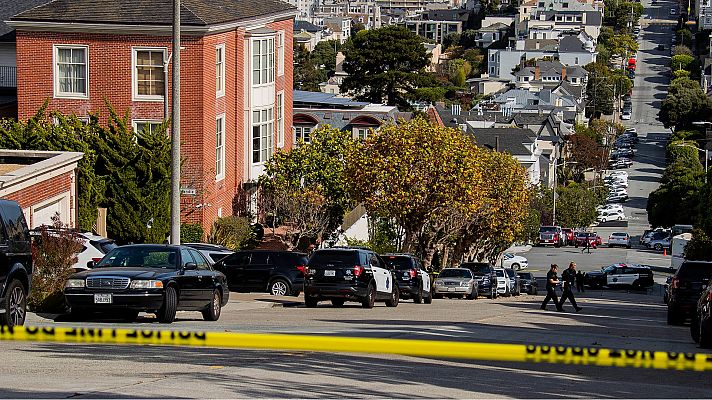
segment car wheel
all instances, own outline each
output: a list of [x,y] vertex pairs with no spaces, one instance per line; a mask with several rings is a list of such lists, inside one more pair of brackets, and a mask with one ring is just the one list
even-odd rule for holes
[[661,251],[663,250],[663,246],[659,243],[654,245],[654,249],[657,251]]
[[373,284],[372,284],[368,287],[366,296],[362,301],[362,307],[365,308],[369,308],[369,309],[374,307],[376,294],[376,290]]
[[386,301],[386,306],[389,307],[397,307],[399,302],[399,289],[397,286],[393,286],[391,295],[390,299]]
[[166,288],[164,296],[164,303],[160,310],[158,311],[157,316],[160,322],[165,323],[171,323],[175,320],[177,309],[177,295],[176,291],[174,287],[170,286]]
[[344,305],[345,301],[342,299],[332,299],[331,302],[334,307],[341,307]]
[[316,307],[318,303],[318,299],[315,297],[305,296],[304,302],[305,300],[305,306],[308,308],[314,308]]
[[627,245],[626,246],[627,249],[631,249],[631,245],[629,244]]
[[270,294],[276,296],[284,296],[291,293],[289,286],[289,283],[282,279],[276,279],[270,283]]
[[423,298],[423,290],[422,286],[419,286],[417,294],[414,295],[413,298],[414,303],[419,304],[422,302]]
[[429,292],[427,297],[424,297],[424,303],[427,304],[432,304],[433,296],[432,292]]
[[520,270],[521,268],[519,264],[517,263],[513,263],[511,266],[512,269],[516,270]]
[[691,337],[696,344],[700,341],[700,330],[699,317],[697,316],[693,316],[691,320],[690,329]]
[[700,320],[699,341],[699,346],[702,348],[712,348],[712,332],[711,332],[707,329],[705,329],[705,324],[701,321]]
[[683,321],[684,323],[683,318],[680,317],[674,308],[668,306],[667,315],[667,324],[670,325],[682,325]]
[[204,320],[209,321],[216,321],[219,319],[221,312],[221,295],[219,290],[214,290],[211,301],[206,308],[202,312]]
[[443,295],[439,294],[434,294],[432,295],[433,299],[442,299],[443,297]]
[[19,280],[13,279],[8,287],[4,301],[3,308],[7,311],[3,314],[0,314],[0,325],[4,325],[9,327],[20,326],[24,325],[27,308],[27,297],[24,286],[22,284]]

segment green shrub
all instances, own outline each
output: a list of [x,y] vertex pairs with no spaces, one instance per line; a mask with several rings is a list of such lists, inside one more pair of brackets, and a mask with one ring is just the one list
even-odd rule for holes
[[256,246],[257,242],[255,232],[251,227],[249,222],[246,218],[231,216],[230,217],[218,218],[213,225],[211,231],[209,238],[210,243],[221,245],[236,251]]
[[195,243],[202,242],[204,237],[204,230],[200,224],[181,224],[180,232],[181,238],[181,243]]
[[42,312],[60,313],[65,311],[65,306],[63,294],[63,289],[67,279],[72,272],[72,266],[77,260],[77,255],[82,249],[83,245],[81,240],[76,233],[63,226],[58,217],[54,216],[52,227],[44,226],[40,228],[39,236],[33,238],[32,248],[33,262],[32,289],[28,299],[28,305],[33,311]]

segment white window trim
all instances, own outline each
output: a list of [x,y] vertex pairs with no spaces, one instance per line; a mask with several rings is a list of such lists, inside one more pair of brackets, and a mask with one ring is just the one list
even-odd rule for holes
[[[225,43],[216,45],[216,53],[219,48],[221,50],[222,60],[220,71],[222,78],[222,88],[216,88],[216,98],[223,97],[225,95],[226,79],[226,72],[225,74],[226,69],[225,66],[226,64]],[[217,64],[217,58],[216,61]]]
[[[88,99],[90,90],[89,61],[89,45],[71,44],[55,44],[53,47],[53,74],[54,98],[71,99]],[[86,92],[84,95],[72,93],[63,93],[59,91],[59,70],[57,62],[58,60],[58,49],[70,49],[72,48],[81,48],[85,50],[86,54],[86,64],[85,68],[86,72]]]
[[[216,170],[216,182],[223,180],[225,177],[226,162],[225,157],[226,151],[225,153],[226,141],[226,124],[225,113],[222,114],[219,114],[216,118],[216,124],[218,120],[222,120],[222,144],[221,149],[222,171],[218,174]],[[216,140],[216,151],[218,145]]]
[[[250,143],[250,164],[254,166],[265,165],[274,154],[274,150],[275,118],[275,105],[250,110],[250,137],[249,135]],[[270,121],[272,124],[272,133],[268,132],[268,137],[272,139],[267,142],[272,144],[268,152],[268,156],[266,159],[258,161],[254,161],[254,128],[256,124],[269,126]],[[272,117],[269,119],[264,121],[256,122],[254,118],[254,112],[260,112],[271,109],[273,112],[267,112],[268,117]],[[260,155],[262,151],[261,142],[261,135],[260,138]]]
[[[285,126],[284,121],[284,89],[277,92],[275,108],[275,127],[277,130],[277,148],[284,148],[284,140],[285,136],[284,131]],[[281,116],[277,115],[277,110],[281,110]]]
[[283,76],[285,70],[284,66],[285,54],[285,30],[280,30],[277,35],[276,42],[277,60],[278,64],[277,69],[277,76]]
[[[131,49],[132,55],[131,53],[132,62],[131,66],[132,82],[132,100],[136,101],[155,102],[164,100],[164,96],[138,95],[138,85],[136,73],[136,56],[138,51],[163,51],[163,62],[165,66],[168,50],[166,47],[151,47],[133,46]],[[166,79],[165,74],[163,79]]]
[[132,126],[133,130],[135,133],[139,133],[138,128],[138,124],[154,124],[159,125],[163,122],[162,120],[142,119],[135,119],[133,120],[132,121]]

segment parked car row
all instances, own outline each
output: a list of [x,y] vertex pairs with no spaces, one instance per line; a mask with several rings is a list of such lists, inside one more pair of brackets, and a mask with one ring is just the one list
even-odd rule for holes
[[667,304],[667,324],[672,325],[681,325],[688,320],[690,321],[690,331],[692,339],[703,348],[712,348],[712,262],[696,261],[684,261],[669,280],[665,294],[664,299]]
[[[613,172],[603,180],[608,188],[609,192],[605,203],[619,203],[628,200],[628,194],[627,190],[628,186],[628,174],[624,171],[617,170]],[[610,220],[616,220],[619,216],[618,215],[611,217],[614,219],[607,219]],[[624,215],[620,214],[620,219],[624,219]],[[622,209],[619,211],[622,213]]]

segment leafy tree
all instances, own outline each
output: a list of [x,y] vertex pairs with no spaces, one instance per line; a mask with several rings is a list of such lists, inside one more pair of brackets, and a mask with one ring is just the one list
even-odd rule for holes
[[683,78],[690,79],[691,75],[692,74],[688,71],[684,69],[678,69],[680,70],[676,70],[672,71],[672,80]]
[[295,42],[294,53],[294,70],[293,83],[294,89],[301,90],[318,92],[320,91],[319,84],[327,80],[327,74],[325,70],[321,69],[311,55],[311,53],[302,45],[296,45]]
[[382,28],[360,32],[345,45],[343,50],[345,56],[344,71],[350,75],[344,80],[340,89],[344,92],[353,92],[358,100],[381,103],[385,100],[387,104],[408,107],[406,96],[414,91],[422,74],[430,62],[421,38],[402,26],[387,26]]
[[330,72],[335,72],[337,52],[341,50],[342,44],[337,40],[329,40],[320,42],[317,44],[311,54],[311,58],[316,66],[319,67],[323,65],[326,70]]
[[681,69],[690,71],[689,70],[690,65],[696,60],[692,55],[682,54],[672,56],[670,64],[672,70],[679,70]]
[[447,92],[447,88],[443,87],[421,87],[414,90],[413,98],[417,100],[421,100],[433,103],[444,100]]
[[346,240],[349,246],[363,246],[368,247],[380,254],[397,252],[399,249],[398,245],[399,241],[398,231],[392,222],[386,218],[369,218],[369,240],[364,241],[346,238]]
[[355,144],[350,132],[346,132],[324,125],[312,133],[311,142],[307,144],[302,142],[288,152],[279,152],[266,164],[266,174],[260,178],[260,185],[267,210],[284,222],[279,239],[291,249],[303,245],[306,239],[319,242],[332,233],[342,222],[343,217],[354,205],[347,191],[345,173],[345,156]]
[[703,229],[695,229],[692,233],[692,240],[685,246],[684,253],[685,259],[705,261],[712,261],[712,239]]
[[674,126],[678,129],[692,126],[693,121],[708,120],[712,114],[712,103],[700,86],[697,82],[686,78],[680,78],[674,80],[669,86],[667,97],[663,100],[659,116],[660,119],[666,127],[670,127]]
[[606,65],[599,63],[590,63],[584,67],[589,73],[589,77],[587,85],[587,92],[591,98],[587,107],[589,115],[594,116],[601,114],[612,115],[614,104],[614,94],[619,95],[628,93],[633,86],[629,78],[623,75],[621,71],[611,71]]
[[485,72],[487,67],[486,63],[485,56],[480,49],[469,49],[463,52],[461,58],[467,61],[471,65],[472,69],[471,75],[476,76],[480,75]]
[[637,51],[639,46],[638,43],[632,35],[626,34],[615,34],[606,41],[606,46],[612,54],[617,55],[624,58],[629,56]]
[[557,224],[567,227],[586,227],[595,222],[598,214],[596,208],[601,202],[595,192],[583,186],[576,184],[572,184],[566,187],[562,186],[557,188],[557,203],[556,201],[557,211],[556,216]]
[[351,28],[351,32],[350,37],[356,36],[357,33],[361,31],[366,29],[365,25],[363,23],[356,21],[352,21]]
[[571,164],[574,175],[574,179],[578,182],[583,181],[583,174],[586,169],[603,169],[607,158],[606,154],[601,147],[596,141],[585,135],[575,134],[569,138],[568,143],[571,159],[574,163]]
[[454,46],[456,46],[460,44],[461,38],[461,34],[459,33],[453,32],[448,34],[443,37],[442,46],[443,50],[447,50]]
[[397,126],[391,125],[381,128],[378,134],[370,136],[361,147],[356,147],[348,155],[346,163],[349,191],[355,200],[363,203],[370,215],[393,219],[404,231],[404,251],[416,252],[422,255],[426,265],[430,264],[437,245],[448,241],[460,228],[482,205],[483,150],[476,147],[474,141],[460,130],[435,126],[421,117]]
[[693,36],[689,29],[685,28],[676,31],[677,39],[678,39],[678,43],[684,46],[691,47],[692,47],[693,41]]

